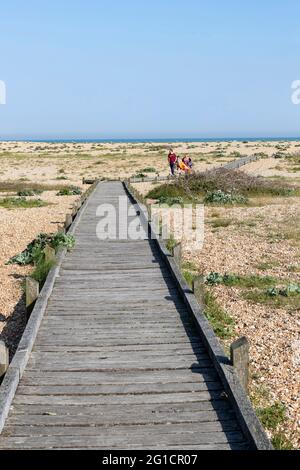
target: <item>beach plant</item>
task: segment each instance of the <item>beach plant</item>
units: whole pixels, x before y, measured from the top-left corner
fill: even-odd
[[[300,294],[300,284],[293,283],[289,283],[286,287],[280,289],[275,287],[269,288],[266,292],[267,295],[271,297],[282,296],[287,297],[294,296]]]
[[[219,338],[224,339],[229,339],[233,336],[234,332],[234,321],[229,315],[218,303],[216,298],[213,293],[206,289],[204,289],[204,298],[203,298],[205,306],[203,313],[210,322],[215,333]]]
[[[171,206],[172,205],[176,204],[180,205],[184,204],[184,199],[181,197],[169,197],[163,196],[159,198],[158,201],[161,204],[166,204]]]
[[[43,190],[39,189],[25,189],[17,192],[17,196],[22,197],[28,197],[42,194],[43,192]]]
[[[69,250],[74,247],[75,241],[74,237],[71,235],[65,234],[62,232],[58,232],[54,234],[50,234],[41,233],[31,242],[27,246],[21,253],[16,255],[9,259],[9,261],[5,264],[15,264],[22,265],[37,264],[43,255],[44,248],[48,245],[53,248],[57,252],[60,247],[65,247]]]
[[[39,283],[41,287],[44,283],[48,274],[51,269],[55,264],[55,262],[53,261],[46,261],[44,257],[41,257],[36,263],[33,271],[30,276],[38,282],[40,282]]]
[[[26,197],[6,197],[2,199],[0,199],[0,206],[7,209],[11,209],[22,208],[24,209],[42,207],[46,206],[49,204],[39,199],[27,200]]]
[[[245,196],[239,194],[231,193],[233,192],[227,193],[226,193],[220,190],[216,190],[212,191],[208,191],[204,199],[204,202],[208,203],[221,204],[234,204],[236,203],[241,204],[245,204],[249,201],[248,200]]]
[[[146,196],[152,199],[158,199],[161,195],[174,196],[181,196],[188,198],[203,196],[206,197],[209,193],[213,193],[208,196],[208,201],[217,202],[239,202],[245,203],[245,200],[240,198],[242,196],[246,198],[250,197],[266,195],[267,196],[288,196],[297,195],[300,189],[289,185],[288,183],[275,181],[259,176],[250,175],[242,171],[224,169],[224,167],[203,172],[193,173],[180,178],[175,178],[172,182],[162,184],[152,189]]]
[[[156,173],[157,170],[155,168],[151,167],[147,167],[143,169],[140,171],[143,173]]]
[[[280,426],[284,425],[287,419],[286,412],[286,408],[284,404],[278,401],[270,405],[263,408],[256,408],[256,412],[261,422],[266,429],[272,433],[272,444],[276,450],[292,450],[294,449],[293,445],[284,434],[280,429]]]
[[[79,187],[75,186],[69,186],[71,187],[66,187],[58,191],[57,196],[65,196],[78,195],[82,194],[82,190]]]
[[[275,402],[275,403],[271,405],[264,408],[258,408],[256,411],[264,427],[270,430],[276,430],[277,427],[285,421],[286,409],[283,403],[279,402]]]
[[[205,279],[205,283],[209,285],[214,285],[221,284],[223,281],[223,276],[221,275],[217,272],[211,272]]]
[[[217,272],[212,272],[207,275],[205,281],[206,284],[211,286],[221,284],[230,287],[234,286],[244,288],[262,288],[267,287],[273,285],[276,281],[276,279],[270,276],[261,276],[252,274],[246,275],[239,275],[232,273],[226,273],[223,275]]]

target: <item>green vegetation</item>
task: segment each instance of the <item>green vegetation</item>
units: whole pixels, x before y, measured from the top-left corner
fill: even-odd
[[[28,197],[42,194],[43,192],[43,190],[39,189],[25,189],[17,192],[17,196],[22,197]]]
[[[227,286],[235,286],[245,288],[253,288],[258,287],[262,288],[264,287],[268,287],[272,285],[276,282],[276,279],[270,276],[246,275],[245,276],[227,273],[223,275],[216,272],[212,272],[206,277],[205,282],[206,284],[211,285],[223,284]]]
[[[204,309],[203,313],[210,323],[215,333],[219,338],[224,339],[229,339],[233,336],[234,332],[234,321],[229,315],[218,303],[216,298],[213,293],[209,290],[205,288],[203,283],[203,297]],[[189,261],[182,264],[182,270],[183,276],[189,286],[192,287],[193,281],[198,273],[198,269],[196,265],[192,262]]]
[[[217,218],[211,222],[210,223],[213,228],[227,227],[231,225],[233,223],[233,219],[225,218]]]
[[[286,412],[285,407],[281,402],[276,402],[272,405],[264,408],[258,408],[256,411],[260,419],[260,420],[264,427],[270,430],[276,430],[277,427],[284,422],[285,418],[285,414]]]
[[[213,329],[217,336],[223,339],[229,339],[233,336],[234,332],[234,321],[228,314],[225,310],[221,308],[216,299],[213,293],[208,290],[204,290],[204,303],[205,305],[204,314],[211,324]]]
[[[272,443],[275,449],[280,450],[293,450],[293,446],[291,442],[286,438],[282,432],[278,430],[279,426],[283,425],[286,420],[286,409],[284,405],[280,402],[276,402],[269,406],[262,408],[255,409],[259,418],[265,428],[272,432],[273,436]]]
[[[142,173],[156,173],[157,169],[156,171],[156,168],[152,167],[147,167],[141,170]]]
[[[177,242],[172,234],[169,239],[168,239],[166,243],[166,247],[169,251],[171,254],[173,251],[173,249],[177,243]]]
[[[271,276],[247,275],[238,275],[230,273],[227,273],[223,275],[217,272],[211,272],[205,279],[205,284],[212,286],[222,284],[228,287],[237,287],[244,290],[242,294],[243,298],[254,303],[264,304],[273,306],[275,308],[283,308],[300,309],[300,284],[292,283],[285,283],[281,280]],[[278,284],[282,286],[277,288]]]
[[[159,198],[159,204],[165,204],[170,206],[177,205],[183,205],[184,203],[185,202],[183,197],[163,197]]]
[[[82,190],[78,187],[74,186],[69,186],[71,187],[66,187],[60,190],[57,194],[57,196],[65,196],[78,195],[82,194]]]
[[[22,265],[37,264],[41,257],[46,246],[47,245],[55,249],[56,253],[60,247],[65,247],[69,249],[73,248],[75,241],[74,237],[70,235],[67,235],[62,232],[58,232],[54,234],[50,234],[40,233],[32,242],[28,244],[25,250],[21,253],[11,258],[6,264],[15,264]]]
[[[278,262],[274,261],[264,261],[260,263],[259,263],[255,266],[257,270],[265,271],[273,268],[279,265]]]
[[[0,192],[13,192],[17,193],[23,191],[32,191],[36,194],[40,194],[44,191],[57,191],[66,187],[62,184],[58,184],[52,185],[46,184],[28,183],[28,179],[21,178],[18,180],[5,182],[1,181],[0,184]]]
[[[289,286],[279,289],[276,287],[270,288],[267,290],[261,291],[263,290],[256,289],[249,292],[246,292],[242,295],[245,299],[254,303],[269,305],[275,308],[286,308],[294,310],[300,310],[300,294],[298,290],[299,286],[292,294]]]
[[[173,183],[169,183],[171,184],[164,184],[157,186],[151,190],[149,192],[146,197],[152,199],[157,199],[159,203],[163,200],[167,200],[172,198],[185,197],[185,193],[184,188]]]
[[[69,249],[73,247],[75,242],[74,238],[59,231],[58,233],[51,235],[40,233],[36,239],[31,242],[23,252],[10,259],[7,264],[14,264],[25,265],[34,264],[34,269],[30,276],[42,285],[45,281],[49,271],[55,265],[55,261],[46,261],[44,250],[47,245],[51,246],[57,252],[60,247],[66,247]]]
[[[37,281],[41,285],[43,285],[49,272],[55,264],[54,262],[46,262],[43,256],[36,262],[34,270],[31,274],[31,277]]]
[[[192,287],[193,281],[195,277],[195,273],[193,273],[189,270],[185,270],[185,268],[182,272],[185,280],[190,287]]]
[[[7,209],[24,208],[24,209],[31,208],[43,207],[48,205],[49,204],[45,202],[40,199],[36,199],[28,200],[27,201],[25,197],[6,197],[2,199],[0,199],[0,206]]]
[[[277,432],[273,435],[272,442],[274,449],[279,450],[294,450],[293,444],[288,440],[282,432]]]
[[[182,269],[184,269],[194,271],[198,272],[198,268],[194,262],[190,261],[185,261],[182,265]]]
[[[147,195],[148,198],[159,200],[177,197],[182,197],[186,201],[196,200],[201,197],[205,202],[219,204],[245,204],[249,197],[266,196],[290,196],[299,194],[299,188],[295,188],[285,183],[266,179],[262,177],[252,176],[240,171],[233,170],[229,170],[221,168],[203,172],[195,173],[174,179],[172,182],[160,185],[152,189]]]
[[[282,296],[286,297],[293,296],[300,294],[300,284],[290,283],[284,288],[280,289],[275,287],[271,288],[266,291],[266,294],[272,297],[278,296]]]
[[[68,178],[66,176],[62,175],[57,177],[56,176],[56,180],[68,180]]]
[[[133,178],[141,178],[141,179],[146,177],[147,175],[141,172],[136,173],[134,176],[133,174]]]
[[[239,194],[231,193],[233,192],[227,193],[226,193],[220,190],[216,190],[212,191],[209,191],[204,198],[204,203],[209,203],[221,205],[226,204],[245,204],[249,201],[248,200],[245,196]]]

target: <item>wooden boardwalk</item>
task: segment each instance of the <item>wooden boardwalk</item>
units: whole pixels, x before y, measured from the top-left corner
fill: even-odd
[[[245,449],[249,446],[211,360],[197,332],[170,272],[164,263],[154,241],[109,240],[101,242],[96,236],[96,226],[99,220],[95,213],[99,204],[110,203],[117,207],[119,195],[126,195],[121,182],[109,182],[99,184],[87,203],[75,232],[76,246],[64,259],[24,374],[20,382],[0,440],[0,449],[98,448],[124,449]]]

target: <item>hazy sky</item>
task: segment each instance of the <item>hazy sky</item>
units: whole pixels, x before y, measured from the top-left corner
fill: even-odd
[[[0,105],[0,138],[15,136],[40,137],[196,137],[300,135],[300,107],[291,103],[291,82],[300,78],[300,0],[208,0],[78,0],[18,1],[11,0],[0,4],[0,80],[6,81],[7,105]]]

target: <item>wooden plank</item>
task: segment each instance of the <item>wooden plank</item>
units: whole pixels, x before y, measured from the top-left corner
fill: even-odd
[[[40,385],[73,385],[71,384],[82,385],[113,384],[125,384],[129,383],[144,384],[178,382],[203,382],[207,383],[211,381],[215,381],[219,378],[213,368],[201,368],[192,370],[184,368],[177,370],[168,369],[135,371],[131,370],[123,371],[116,371],[112,374],[109,372],[99,372],[91,371],[83,373],[61,372],[46,372],[42,370],[34,371],[27,370],[22,380],[22,385],[30,385],[38,383]]]
[[[134,424],[139,425],[151,424],[184,423],[186,424],[195,422],[199,424],[213,422],[223,422],[234,419],[234,413],[228,409],[216,411],[215,410],[205,411],[192,410],[192,411],[185,410],[179,411],[163,411],[157,412],[154,410],[147,410],[140,414],[136,414],[136,409],[130,407],[130,412],[122,411],[117,414],[113,412],[109,414],[105,412],[95,415],[92,420],[93,426],[115,426],[123,424],[130,425]],[[20,414],[14,413],[8,420],[7,425],[10,427],[14,425],[27,426],[76,426],[91,426],[91,414],[84,414],[81,412],[76,415],[75,413],[56,414],[50,411],[39,414]]]
[[[53,396],[70,395],[103,395],[118,394],[122,395],[127,394],[136,394],[134,395],[150,393],[184,393],[189,392],[193,393],[201,391],[224,391],[219,381],[206,383],[202,382],[197,383],[193,382],[174,383],[170,382],[166,384],[162,383],[144,384],[138,384],[134,383],[121,385],[73,385],[48,385],[44,386],[40,385],[20,385],[17,392],[22,395],[49,395]]]
[[[95,396],[52,396],[26,395],[16,394],[14,402],[16,404],[38,404],[51,406],[52,405],[74,405],[119,404],[127,405],[128,404],[160,404],[165,403],[192,402],[208,401],[218,399],[222,399],[222,392],[206,391],[194,393],[164,393],[156,394],[126,395],[117,395],[111,394],[107,396],[103,395]]]
[[[80,447],[89,448],[93,447],[107,449],[115,448],[126,449],[128,442],[134,443],[134,446],[141,446],[146,449],[155,443],[158,448],[164,448],[164,446],[171,446],[175,445],[179,446],[190,445],[194,443],[201,444],[212,444],[216,446],[215,444],[244,443],[244,437],[239,431],[227,432],[222,431],[218,432],[199,432],[195,433],[184,430],[179,433],[166,433],[166,429],[162,432],[155,434],[152,428],[144,429],[144,433],[135,431],[132,434],[126,426],[126,434],[122,429],[120,437],[114,428],[114,433],[108,435],[107,431],[100,435],[92,436],[71,436],[65,434],[61,436],[51,436],[51,428],[43,428],[50,434],[43,436],[29,436],[7,437],[3,436],[0,442],[0,448],[5,449],[15,448],[26,449],[75,448]]]
[[[139,417],[143,418],[144,414],[152,413],[156,417],[166,413],[174,415],[173,420],[178,415],[182,413],[194,413],[212,411],[218,413],[226,412],[232,418],[232,410],[229,403],[225,400],[212,400],[210,401],[190,402],[146,404],[147,403],[133,404],[129,404],[125,407],[120,404],[115,404],[111,405],[107,404],[98,405],[96,404],[88,405],[84,404],[78,405],[59,405],[47,404],[43,405],[37,404],[14,404],[12,417],[20,414],[20,419],[28,415],[40,415],[45,416],[45,421],[51,416],[71,416],[79,418],[82,416],[88,416],[92,424],[91,415],[101,417],[105,420],[112,418],[116,424],[123,419],[124,415],[130,415],[131,421]]]
[[[50,435],[53,437],[58,436],[85,437],[101,436],[104,441],[108,446],[117,441],[119,444],[126,443],[129,434],[134,438],[136,434],[141,438],[147,439],[154,434],[160,441],[158,435],[165,439],[166,435],[175,436],[184,435],[187,431],[184,431],[184,426],[180,423],[152,424],[150,425],[144,424],[143,427],[134,424],[125,426],[119,425],[107,428],[100,426],[89,425],[81,426],[59,426],[35,425],[31,426],[30,433],[31,436],[43,436],[47,437]],[[230,432],[238,431],[238,426],[236,420],[226,420],[224,421],[205,421],[200,423],[188,422],[188,432],[190,434],[197,433],[202,434],[206,434],[222,432],[226,434]],[[27,436],[27,431],[26,427],[18,425],[10,425],[7,431],[8,435],[12,434],[15,436]],[[3,435],[4,439],[6,434],[4,431]],[[145,443],[140,440],[139,443]]]

